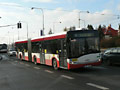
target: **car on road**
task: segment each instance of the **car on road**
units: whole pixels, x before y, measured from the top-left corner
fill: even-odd
[[[16,51],[13,49],[9,49],[8,51],[8,55],[11,56],[16,56]]]
[[[7,53],[7,44],[0,44],[0,53]]]
[[[101,54],[101,58],[103,62],[104,63],[108,65],[116,64],[120,64],[120,48],[110,48],[106,50]]]
[[[0,60],[2,60],[2,56],[0,54]]]

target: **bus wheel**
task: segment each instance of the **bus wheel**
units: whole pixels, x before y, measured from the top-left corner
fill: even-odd
[[[57,62],[54,58],[53,63],[53,67],[56,71],[57,69],[58,71]]]
[[[37,65],[37,60],[35,56],[34,57],[34,64]]]
[[[22,60],[22,57],[20,53],[20,60]]]

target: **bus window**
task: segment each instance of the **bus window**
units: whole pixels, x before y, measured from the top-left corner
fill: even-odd
[[[60,50],[60,40],[59,39],[55,39],[55,40],[44,41],[44,49],[48,51],[45,53],[52,54],[57,54],[59,52],[56,52]]]
[[[32,45],[32,52],[35,53],[39,53],[39,42],[33,42]]]
[[[71,58],[76,58],[83,54],[84,54],[84,48],[85,50],[84,46],[85,44],[83,43],[85,43],[83,39],[77,39],[75,40],[71,40],[68,44],[68,57]]]
[[[77,39],[79,38],[75,39],[69,39],[71,40],[67,41],[68,45],[68,49],[67,50],[69,59],[70,58],[76,58],[81,56],[82,55],[92,53],[96,53],[99,51],[99,47],[98,43],[99,45],[98,41],[99,42],[98,38],[94,37],[90,38],[81,38]]]

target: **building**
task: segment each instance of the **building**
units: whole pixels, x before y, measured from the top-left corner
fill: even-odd
[[[120,37],[120,23],[119,26],[118,34]]]
[[[110,24],[107,28],[102,29],[103,33],[104,33],[105,37],[111,37],[118,36],[118,30],[113,29]]]

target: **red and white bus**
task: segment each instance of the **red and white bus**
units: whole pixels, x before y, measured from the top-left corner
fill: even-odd
[[[76,30],[74,31],[70,31],[58,34],[54,34],[43,36],[26,40],[20,40],[15,43],[17,52],[17,57],[22,60],[31,61],[35,63],[36,64],[43,64],[51,66],[53,66],[55,70],[56,69],[60,68],[71,69],[78,68],[90,65],[93,66],[99,65],[101,64],[100,57],[100,48],[99,35],[97,30]]]

